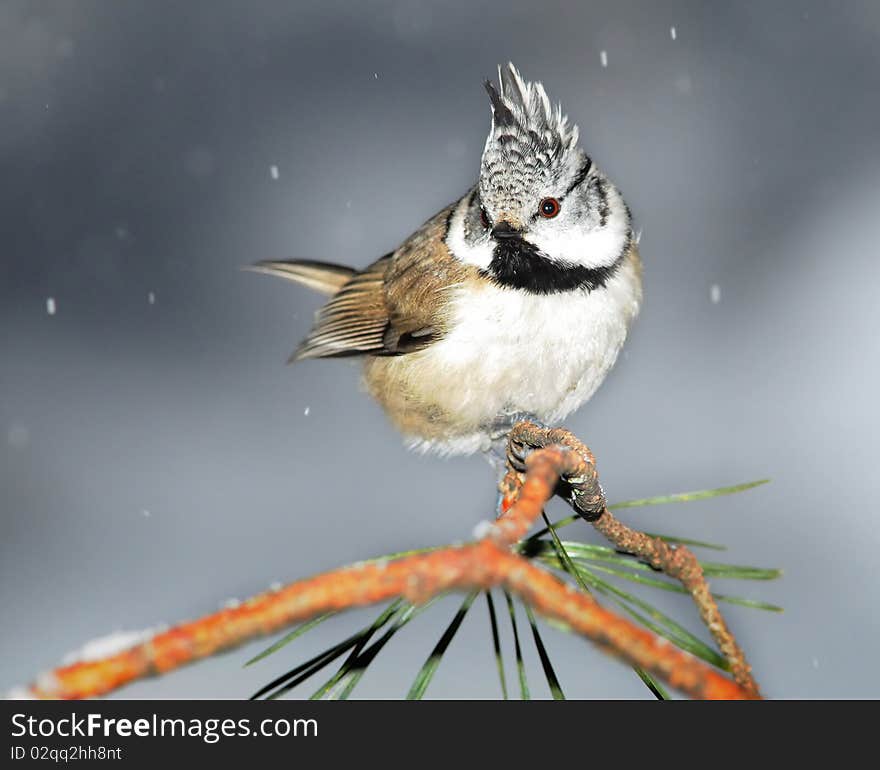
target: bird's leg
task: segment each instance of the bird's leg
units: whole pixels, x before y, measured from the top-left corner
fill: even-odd
[[[505,509],[504,501],[507,493],[505,481],[508,471],[508,435],[506,433],[496,438],[492,438],[489,448],[484,451],[484,456],[492,467],[496,477],[496,487],[498,491],[495,506],[495,512],[496,518],[500,517]]]
[[[498,493],[495,510],[496,518],[505,512],[511,492],[508,476],[511,469],[520,474],[525,473],[525,458],[533,447],[517,442],[515,450],[512,446],[510,438],[514,425],[524,422],[546,429],[533,414],[518,412],[499,418],[489,426],[491,442],[485,456],[496,472]]]

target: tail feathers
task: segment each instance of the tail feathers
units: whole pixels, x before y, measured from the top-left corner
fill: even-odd
[[[252,271],[280,277],[287,279],[329,296],[336,294],[355,274],[356,270],[344,266],[328,263],[305,260],[290,260],[288,261],[262,261],[246,268]]]

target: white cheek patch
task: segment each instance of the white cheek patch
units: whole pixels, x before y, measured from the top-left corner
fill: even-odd
[[[493,254],[493,243],[489,237],[477,239],[472,243],[468,242],[465,235],[465,222],[470,198],[470,194],[464,196],[456,206],[451,217],[446,238],[446,244],[453,256],[463,263],[473,265],[483,270],[489,269]]]
[[[551,222],[540,234],[533,233],[526,236],[526,240],[532,243],[552,260],[592,268],[606,267],[614,264],[626,247],[630,229],[630,223],[626,208],[620,196],[614,192],[608,198],[609,213],[605,227],[589,230],[584,227],[576,225],[554,230]]]
[[[610,223],[604,229],[586,233],[571,229],[553,234],[543,234],[538,238],[533,236],[526,238],[552,260],[590,268],[608,267],[615,263],[624,250],[627,240],[627,228],[612,229]]]

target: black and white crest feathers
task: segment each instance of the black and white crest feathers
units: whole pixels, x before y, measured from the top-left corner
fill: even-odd
[[[553,108],[542,84],[525,81],[511,62],[506,68],[499,68],[499,89],[487,80],[485,84],[492,104],[493,120],[482,158],[480,184],[481,197],[492,200],[499,209],[516,209],[527,192],[551,187],[559,183],[572,173],[578,136],[577,126],[570,124],[559,105]]]
[[[570,125],[559,104],[553,108],[541,82],[528,82],[523,79],[511,62],[506,68],[499,68],[499,92],[488,79],[485,86],[489,94],[493,111],[493,124],[487,145],[496,144],[499,150],[506,148],[526,152],[545,165],[549,165],[577,143],[579,129],[574,125]]]

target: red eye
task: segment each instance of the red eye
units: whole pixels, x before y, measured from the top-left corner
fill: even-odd
[[[481,206],[480,213],[480,217],[481,223],[485,229],[489,229],[490,223],[486,211]]]
[[[560,210],[560,205],[558,200],[551,197],[549,197],[542,200],[539,207],[539,210],[542,216],[549,219],[557,216]]]

